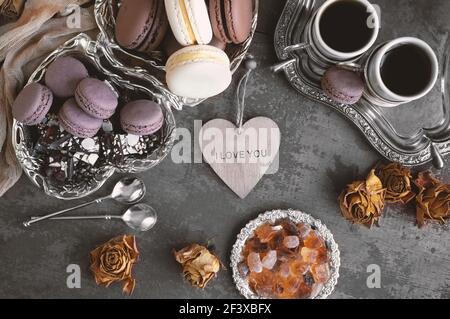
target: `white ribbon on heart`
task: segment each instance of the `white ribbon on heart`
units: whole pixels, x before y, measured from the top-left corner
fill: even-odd
[[[245,105],[245,99],[247,83],[251,73],[256,67],[256,63],[252,58],[245,61],[247,71],[238,84],[236,95],[237,99],[237,115],[236,120],[237,126],[229,121],[222,119],[214,119],[205,124],[199,132],[199,145],[205,160],[230,189],[243,199],[251,192],[278,157],[281,135],[278,125],[272,120],[266,117],[256,117],[243,124]]]

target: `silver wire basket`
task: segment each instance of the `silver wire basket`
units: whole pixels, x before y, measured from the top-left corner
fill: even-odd
[[[133,77],[133,71],[125,67],[121,69],[122,75],[107,63],[102,53],[101,43],[91,40],[86,34],[79,34],[56,50],[45,59],[31,76],[28,83],[37,82],[42,82],[48,67],[56,58],[63,56],[72,56],[83,62],[89,70],[90,74],[96,76],[110,85],[118,95],[121,104],[137,99],[143,98],[152,100],[159,103],[162,107],[164,115],[164,124],[160,131],[150,137],[136,137],[123,132],[117,133],[116,128],[107,136],[104,129],[92,139],[81,139],[73,137],[66,132],[62,144],[56,144],[63,154],[70,152],[73,147],[88,144],[90,148],[97,151],[108,146],[108,150],[103,157],[86,152],[67,156],[68,160],[73,160],[79,154],[86,155],[86,161],[81,169],[70,172],[70,179],[62,181],[49,176],[48,169],[49,156],[39,151],[39,140],[42,136],[38,130],[38,126],[27,126],[15,121],[13,125],[13,145],[18,159],[25,173],[35,185],[43,189],[46,194],[61,199],[77,199],[88,195],[98,190],[115,171],[123,173],[136,173],[145,171],[160,163],[170,152],[174,143],[176,125],[170,100],[166,97],[165,92],[141,83],[139,78]],[[51,119],[48,115],[44,122],[55,121],[55,130],[59,128],[56,116]],[[56,161],[52,167],[61,168],[61,162]],[[55,101],[53,107],[60,105],[64,101]],[[89,162],[89,156],[94,156],[95,163]],[[64,172],[70,171],[65,162]],[[70,147],[62,147],[68,143],[72,143]],[[82,157],[76,160],[85,161]],[[106,143],[109,137],[110,144]],[[112,127],[114,123],[108,123]]]
[[[100,32],[97,41],[102,44],[101,46],[103,53],[110,63],[115,69],[120,70],[129,65],[131,59],[137,66],[133,67],[133,72],[137,75],[144,78],[148,84],[164,93],[175,109],[180,110],[185,106],[193,107],[205,101],[205,99],[189,99],[178,96],[170,92],[165,83],[165,73],[164,69],[165,61],[163,53],[156,51],[149,55],[143,54],[130,50],[123,49],[116,43],[115,36],[115,20],[121,1],[119,0],[96,0],[95,7],[95,15]],[[231,64],[231,70],[233,73],[237,70],[247,53],[257,27],[259,0],[254,0],[254,13],[251,36],[243,43],[239,45],[228,46],[226,52],[230,58]]]

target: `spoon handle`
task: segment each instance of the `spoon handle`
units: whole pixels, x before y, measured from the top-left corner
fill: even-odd
[[[31,219],[28,221],[23,223],[24,226],[27,227],[31,226],[33,224],[47,219],[52,218],[71,211],[85,207],[90,205],[99,203],[107,199],[111,198],[111,195],[105,197],[99,198],[90,202],[85,203],[68,209],[66,209],[53,213],[43,216],[39,217],[35,219]]]
[[[105,220],[120,219],[123,217],[122,216],[102,215],[99,215],[95,216],[68,216],[58,217],[48,218],[51,220]],[[37,218],[39,217],[31,217],[31,221]]]

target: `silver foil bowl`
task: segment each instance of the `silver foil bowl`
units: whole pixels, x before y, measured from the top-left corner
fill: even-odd
[[[134,72],[145,78],[146,82],[165,94],[167,98],[171,101],[173,107],[181,111],[184,105],[193,107],[201,103],[206,99],[189,99],[178,96],[170,92],[165,83],[165,62],[163,54],[157,51],[150,55],[142,54],[136,51],[123,49],[116,43],[115,36],[115,20],[121,1],[119,0],[96,0],[95,7],[95,15],[100,32],[97,40],[100,44],[104,55],[115,69],[120,70],[131,63],[134,65],[140,65],[134,67]],[[257,27],[259,0],[254,0],[255,8],[251,36],[243,43],[239,45],[231,45],[227,46],[226,52],[230,58],[231,64],[231,72],[235,72],[245,57],[249,48]]]
[[[25,173],[33,183],[44,190],[47,195],[62,199],[77,199],[88,195],[98,190],[115,171],[123,173],[136,173],[145,171],[160,163],[170,152],[174,143],[176,126],[170,100],[165,96],[165,91],[161,91],[146,84],[133,70],[123,67],[120,72],[111,67],[102,53],[101,43],[93,41],[85,34],[80,34],[49,55],[33,73],[28,82],[42,82],[48,67],[56,58],[63,56],[73,56],[85,64],[89,71],[90,75],[106,81],[117,93],[121,104],[141,98],[153,100],[161,105],[164,113],[164,124],[161,130],[151,137],[151,142],[145,137],[138,137],[117,132],[117,124],[109,123],[114,126],[114,138],[110,144],[115,146],[108,149],[108,158],[103,158],[90,166],[88,158],[82,169],[70,173],[77,178],[71,178],[69,182],[57,182],[46,173],[48,162],[48,158],[36,152],[37,128],[36,126],[27,126],[15,121],[13,125],[13,145],[18,159]],[[85,141],[72,137],[73,141],[78,145],[88,144],[90,148],[98,149],[107,143],[99,143],[105,136],[103,129],[95,138]],[[140,154],[135,150],[139,144]]]
[[[338,246],[330,230],[320,221],[305,213],[294,210],[273,210],[260,215],[255,219],[249,222],[241,231],[232,249],[231,258],[231,266],[233,273],[233,278],[237,288],[242,295],[248,299],[265,299],[252,291],[249,286],[247,278],[240,273],[239,269],[239,265],[243,260],[242,252],[247,240],[254,236],[254,231],[263,224],[270,223],[272,224],[283,219],[288,219],[297,224],[302,223],[310,225],[324,240],[327,246],[329,255],[330,279],[324,285],[322,289],[314,299],[325,299],[332,293],[336,285],[339,276],[340,260],[340,254]]]

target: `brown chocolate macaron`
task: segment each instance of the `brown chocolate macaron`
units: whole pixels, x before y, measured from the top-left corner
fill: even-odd
[[[163,0],[123,0],[116,19],[115,34],[118,44],[127,49],[135,50],[146,53],[153,51],[158,48],[164,38],[168,28],[168,23]]]
[[[252,26],[254,2],[253,0],[209,0],[209,6],[210,18],[212,25],[214,35],[223,42],[228,43],[233,43],[238,44],[244,42],[250,35]]]

